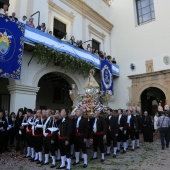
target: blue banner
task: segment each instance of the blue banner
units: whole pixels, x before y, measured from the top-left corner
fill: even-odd
[[[17,80],[20,79],[21,69],[22,59],[24,47],[24,37],[25,25],[17,21],[14,21],[11,19],[2,15],[0,15],[0,77],[6,78],[17,79]]]
[[[105,93],[103,94],[108,94],[113,95],[113,80],[112,67],[112,63],[111,63],[106,59],[101,59],[101,69],[100,67],[101,71],[101,75],[102,85],[102,91]]]

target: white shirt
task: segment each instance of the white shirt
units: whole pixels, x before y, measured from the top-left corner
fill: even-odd
[[[26,20],[24,21],[21,19],[19,19],[19,23],[20,22],[24,24],[26,24],[27,21]]]
[[[128,115],[127,119],[127,123],[130,123],[131,115]]]
[[[81,119],[81,115],[77,120],[76,128],[80,127],[79,126],[79,123]]]
[[[62,121],[63,123],[65,120],[65,118],[63,118]]]
[[[110,114],[109,116],[109,120],[110,120],[112,116]]]
[[[7,15],[8,17],[8,11],[5,12],[7,13],[5,13],[3,8],[0,9],[0,14]]]
[[[120,120],[122,116],[122,114],[120,114],[118,118],[118,123],[120,126]]]
[[[95,129],[97,129],[97,118],[95,118],[95,121],[93,127]]]

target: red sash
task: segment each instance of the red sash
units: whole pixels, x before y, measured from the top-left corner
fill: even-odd
[[[104,135],[104,133],[105,132],[102,131],[94,133],[94,135]]]

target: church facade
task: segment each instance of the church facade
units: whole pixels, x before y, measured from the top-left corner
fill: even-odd
[[[130,105],[135,105],[140,104],[144,111],[148,109],[148,103],[155,99],[159,102],[164,103],[166,99],[170,101],[170,92],[169,88],[170,82],[170,57],[169,44],[170,32],[168,20],[169,13],[168,7],[170,3],[166,0],[161,1],[157,0],[115,0],[113,1],[105,0],[42,0],[40,5],[39,1],[31,0],[23,0],[14,1],[10,0],[9,13],[16,12],[16,16],[21,19],[24,14],[28,17],[38,11],[40,12],[40,23],[46,23],[46,30],[55,32],[60,28],[65,30],[67,33],[66,39],[69,40],[73,36],[78,40],[86,41],[93,40],[83,44],[84,49],[89,44],[115,58],[120,69],[119,75],[114,75],[114,96],[110,99],[109,106],[115,109],[121,108],[126,109]],[[73,73],[69,70],[65,71],[58,66],[52,67],[46,64],[40,64],[36,59],[30,60],[33,54],[32,49],[32,44],[26,43],[23,58],[21,80],[0,79],[1,109],[8,109],[15,112],[21,107],[25,107],[33,109],[38,108],[42,108],[61,109],[62,107],[71,108],[72,103],[68,93],[71,88],[71,84],[76,84],[76,90],[84,94],[84,88],[85,78],[78,72]],[[38,16],[34,14],[34,24],[38,25]],[[99,69],[96,78],[99,84],[100,82]],[[62,26],[59,28],[56,23]]]

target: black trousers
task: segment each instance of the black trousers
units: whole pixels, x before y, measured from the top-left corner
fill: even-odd
[[[128,139],[135,140],[135,129],[127,129],[126,134],[127,139],[126,137],[127,141]]]
[[[144,141],[147,142],[153,142],[153,131],[152,126],[143,126],[143,133]]]
[[[126,134],[124,134],[124,130],[120,130],[119,128],[117,140],[119,142],[124,141],[122,142],[126,142],[126,137],[127,139]]]
[[[15,128],[11,128],[9,131],[10,136],[9,134],[9,136],[10,140],[9,138],[10,144],[10,145],[14,145],[15,137],[16,137],[15,132]]]
[[[84,136],[75,136],[74,139],[74,144],[75,152],[80,152],[80,148],[82,150],[83,154],[86,154],[87,153],[86,148],[86,143],[84,143]]]
[[[134,132],[135,138],[135,139],[139,139],[139,130],[138,130]]]
[[[43,136],[33,136],[33,143],[35,151],[36,152],[42,152],[43,140]]]
[[[114,135],[117,133],[108,131],[107,134],[107,146],[110,147],[111,145],[112,140],[113,142],[113,147],[117,147],[117,136]]]
[[[26,135],[26,139],[27,147],[33,147],[33,140],[32,133],[31,132],[27,132]]]
[[[100,148],[100,152],[103,153],[104,153],[104,148],[103,135],[93,135],[93,148],[94,152],[97,152],[98,148]]]
[[[44,151],[45,154],[49,154],[49,151],[53,157],[54,155],[55,157],[55,152],[56,148],[55,145],[55,141],[53,144],[51,143],[52,137],[50,136],[48,137],[43,137],[43,141]]]
[[[10,131],[9,130],[5,130],[7,131],[4,131],[4,140],[5,144],[4,142],[5,151],[7,149],[9,142]]]
[[[166,142],[166,146],[170,146],[169,145],[169,128],[168,127],[166,128],[160,128],[160,132],[161,142],[162,147],[164,147],[165,146],[165,142]]]
[[[67,145],[65,145],[65,143],[66,139],[59,139],[58,142],[61,156],[65,156],[65,154],[67,158],[70,158],[71,157],[70,150],[70,143]]]
[[[5,146],[4,134],[5,133],[0,131],[0,154],[4,152]]]

